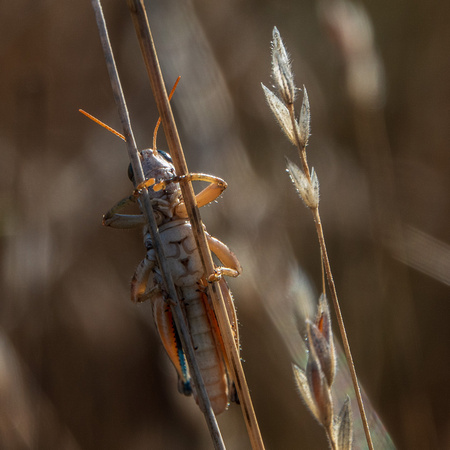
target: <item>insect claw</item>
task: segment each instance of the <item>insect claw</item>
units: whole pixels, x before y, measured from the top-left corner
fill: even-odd
[[[139,184],[133,192],[133,197],[139,197],[142,193],[143,189],[147,189],[153,185],[155,184],[155,178],[150,178]]]
[[[223,276],[236,277],[239,275],[239,271],[226,267],[217,267],[214,272],[214,273],[207,277],[207,281],[210,283],[215,282],[220,280]]]
[[[154,184],[153,189],[156,192],[161,190],[165,188],[167,184],[166,182],[159,182],[161,183]]]
[[[179,376],[178,379],[178,391],[186,396],[188,396],[192,395],[192,387],[190,381],[183,381]]]
[[[222,278],[223,274],[222,268],[216,268],[213,274],[209,275],[207,279],[208,283],[211,283],[219,281]]]
[[[176,306],[176,302],[172,300],[169,296],[165,295],[164,296],[164,301],[166,305],[168,311],[172,306]]]

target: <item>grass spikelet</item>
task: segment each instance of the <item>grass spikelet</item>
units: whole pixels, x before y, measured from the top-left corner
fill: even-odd
[[[308,208],[313,209],[317,208],[319,203],[319,183],[318,178],[316,172],[312,168],[311,177],[309,180],[307,177],[296,164],[292,163],[287,157],[286,159],[287,170],[292,181],[300,197]]]
[[[261,83],[267,102],[280,126],[282,130],[286,135],[293,145],[296,145],[295,135],[292,129],[292,125],[290,116],[288,108],[285,105],[278,97],[263,84]]]
[[[275,26],[273,30],[272,51],[272,77],[279,94],[283,101],[287,104],[293,104],[295,100],[295,91],[296,91],[290,59],[278,30]]]
[[[299,195],[312,214],[316,229],[322,259],[324,292],[326,278],[337,319],[347,362],[350,372],[369,449],[373,449],[368,423],[358,381],[338,299],[327,251],[319,210],[319,180],[314,170],[309,168],[306,149],[309,142],[311,117],[309,97],[305,87],[303,87],[303,98],[299,116],[297,120],[294,104],[296,89],[290,60],[277,27],[273,30],[272,53],[272,76],[277,94],[263,86],[264,93],[271,109],[281,127],[291,142],[297,147],[301,163],[301,168],[287,158],[287,171]],[[307,322],[307,330],[309,350],[309,356],[305,374],[298,368],[293,368],[300,392],[305,402],[319,422],[323,425],[334,448],[339,448],[336,436],[340,434],[343,448],[351,447],[351,415],[344,411],[341,419],[334,420],[331,390],[334,378],[336,359],[329,314],[324,294],[319,303],[319,310],[315,323]],[[336,432],[335,423],[339,424]]]
[[[331,328],[330,315],[326,299],[323,294],[319,301],[318,310],[314,323],[306,319],[308,358],[305,371],[294,364],[293,368],[295,380],[301,396],[315,418],[325,429],[331,448],[339,450],[350,448],[353,434],[352,427],[353,427],[349,400],[344,403],[338,416],[334,414],[332,389],[336,367],[336,357]]]
[[[352,446],[353,438],[353,425],[352,414],[349,397],[347,395],[347,398],[343,405],[339,414],[336,419],[335,424],[335,434],[337,438],[337,448],[340,450],[351,450]]]

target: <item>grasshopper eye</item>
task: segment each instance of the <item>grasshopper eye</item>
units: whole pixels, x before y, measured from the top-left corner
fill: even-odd
[[[134,175],[131,163],[130,163],[128,167],[128,176],[131,181],[134,182]]]
[[[157,150],[160,155],[167,161],[170,163],[172,163],[173,162],[171,156],[167,153],[163,151],[158,149],[159,150]]]

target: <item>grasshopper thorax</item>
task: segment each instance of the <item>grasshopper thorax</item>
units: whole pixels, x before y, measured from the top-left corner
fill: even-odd
[[[165,181],[163,188],[156,189],[148,188],[148,194],[152,202],[153,207],[158,225],[165,223],[174,219],[176,215],[176,208],[179,204],[181,200],[181,191],[177,182],[171,182],[176,176],[175,170],[170,155],[161,150],[145,149],[140,152],[141,162],[144,174],[145,180],[154,179],[155,185]],[[128,175],[134,183],[134,175],[131,167],[129,167]]]

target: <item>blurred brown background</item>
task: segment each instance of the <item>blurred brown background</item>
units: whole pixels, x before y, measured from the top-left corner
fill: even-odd
[[[359,376],[374,406],[400,449],[450,448],[449,262],[450,74],[450,3],[436,1],[365,2],[374,38],[360,13],[351,9],[343,16],[328,3],[281,1],[180,2],[163,0],[147,3],[149,18],[168,86],[181,74],[182,78],[172,102],[190,170],[214,174],[228,180],[229,187],[222,199],[202,211],[208,231],[230,245],[241,260],[245,273],[231,283],[241,324],[242,356],[267,449],[326,448],[325,436],[297,396],[290,365],[292,358],[273,320],[277,313],[292,316],[285,303],[296,264],[304,270],[317,294],[321,277],[318,247],[311,216],[298,198],[285,173],[284,155],[297,162],[295,151],[281,133],[264,100],[260,82],[270,86],[270,42],[273,25],[278,27],[292,56],[298,86],[307,85],[313,118],[308,162],[316,168],[321,184],[321,212],[331,261]],[[211,449],[205,423],[193,401],[177,393],[175,374],[156,336],[148,304],[137,306],[129,302],[129,281],[144,252],[140,232],[103,229],[101,215],[130,192],[124,143],[77,113],[80,107],[121,130],[89,1],[19,1],[0,4],[1,117],[0,124],[1,291],[0,308],[0,448],[11,449]],[[105,14],[139,146],[149,147],[157,114],[125,1],[105,1]],[[218,419],[229,449],[249,449],[239,408],[234,406]],[[162,131],[157,142],[164,148]]]

